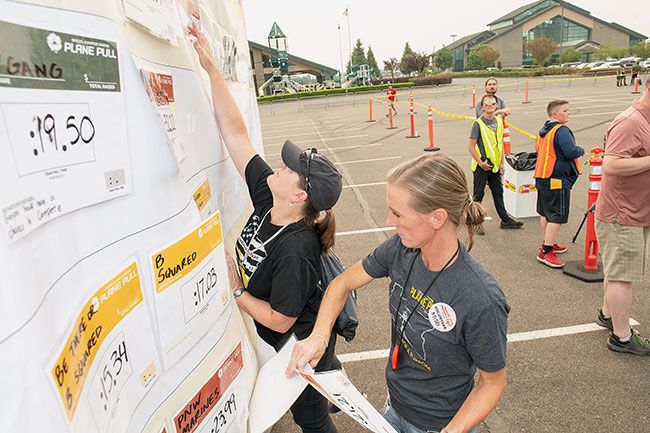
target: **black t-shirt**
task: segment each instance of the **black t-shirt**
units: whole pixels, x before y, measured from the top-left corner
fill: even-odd
[[[267,183],[268,177],[274,172],[260,156],[256,155],[248,164],[245,171],[245,176],[254,209],[236,243],[235,254],[240,273],[248,292],[257,298],[267,301],[275,311],[297,319],[293,326],[285,333],[276,332],[255,321],[257,332],[264,341],[279,350],[289,336],[294,332],[299,339],[307,337],[311,332],[316,319],[317,310],[321,297],[318,285],[320,278],[320,261],[321,247],[317,233],[301,220],[283,228],[272,224],[269,212],[273,205],[273,197]]]

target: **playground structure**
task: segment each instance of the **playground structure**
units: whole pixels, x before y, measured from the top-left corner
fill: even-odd
[[[372,72],[368,64],[364,64],[352,66],[350,73],[343,76],[341,82],[341,87],[344,88],[359,86],[366,86],[371,85]]]
[[[318,82],[318,78],[313,74],[307,73],[298,73],[290,74],[289,67],[288,39],[275,21],[268,36],[269,57],[268,61],[272,69],[271,75],[258,89],[259,95],[295,93],[299,92],[326,89],[326,84]],[[363,78],[369,73],[364,70],[359,73],[359,77]]]

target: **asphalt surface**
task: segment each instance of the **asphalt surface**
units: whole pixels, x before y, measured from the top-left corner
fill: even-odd
[[[479,428],[479,432],[650,432],[650,395],[646,381],[650,376],[650,359],[612,352],[606,348],[607,330],[593,326],[596,312],[602,301],[602,283],[585,283],[541,264],[535,259],[541,240],[538,218],[525,218],[522,230],[502,230],[488,191],[484,204],[492,220],[485,223],[486,236],[476,236],[472,253],[500,283],[512,308],[509,319],[508,384],[505,396],[495,410]],[[350,232],[386,228],[385,175],[392,166],[422,154],[422,148],[428,144],[426,110],[416,104],[415,125],[422,138],[408,139],[408,91],[400,91],[396,129],[387,129],[386,106],[374,103],[375,122],[368,122],[368,97],[381,98],[381,93],[308,99],[261,105],[260,112],[267,159],[274,168],[279,164],[279,152],[284,138],[290,138],[302,147],[316,147],[339,165],[346,187],[335,209],[338,233],[336,251],[347,266],[362,258],[394,232],[388,230],[363,233]],[[578,145],[588,149],[601,145],[608,123],[638,96],[631,94],[630,88],[616,88],[614,77],[608,78],[544,83],[542,79],[530,79],[528,104],[524,104],[524,84],[517,79],[501,79],[498,93],[512,110],[509,122],[534,135],[546,119],[546,104],[554,98],[570,100],[571,118],[569,125],[575,133]],[[387,280],[376,280],[359,291],[360,325],[356,339],[350,344],[339,338],[337,353],[343,356],[388,348],[390,321],[387,306]],[[471,85],[476,84],[478,101],[482,93],[484,79],[456,79],[452,85],[413,89],[414,101],[450,113],[471,116]],[[471,122],[434,115],[436,145],[458,162],[471,180],[470,158],[466,149]],[[386,358],[344,362],[344,367],[352,380],[377,408],[381,408],[386,396],[384,373]],[[586,211],[588,180],[585,172],[573,189],[569,222],[561,230],[558,241],[571,247],[562,260],[583,260],[585,229],[574,244],[570,242]],[[640,323],[637,327],[642,335],[650,335],[648,281],[634,287],[632,317]],[[512,152],[534,151],[534,140],[512,130]],[[340,433],[366,431],[343,414],[336,414],[334,420]],[[288,414],[274,427],[273,432],[299,432]],[[530,331],[548,331],[530,335]]]

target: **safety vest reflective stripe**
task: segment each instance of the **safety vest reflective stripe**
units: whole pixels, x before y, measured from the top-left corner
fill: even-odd
[[[557,131],[562,125],[558,124],[553,127],[543,138],[538,134],[536,141],[537,160],[535,165],[534,178],[550,178],[553,172],[557,159],[554,144],[554,138]],[[582,168],[578,159],[574,159],[574,163],[579,174],[582,174]]]
[[[493,165],[492,172],[497,173],[501,163],[503,152],[503,142],[504,128],[503,121],[500,116],[496,116],[497,129],[496,133],[486,125],[480,117],[475,120],[479,126],[481,136],[481,140],[484,146],[486,155],[483,155],[492,162]],[[478,165],[476,161],[472,159],[472,164],[471,168],[474,172]],[[480,157],[482,155],[478,146],[478,139],[475,148]]]

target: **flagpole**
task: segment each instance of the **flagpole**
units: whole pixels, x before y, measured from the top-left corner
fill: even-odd
[[[339,79],[339,83],[342,88],[342,74],[343,68],[342,51],[341,34],[341,30],[340,23],[337,23],[338,27],[339,46],[340,58],[340,64]]]
[[[351,33],[350,29],[349,10],[348,5],[346,5],[346,14],[348,26],[348,30],[349,50],[349,59],[350,67],[352,67],[351,58],[352,51],[351,44]]]

